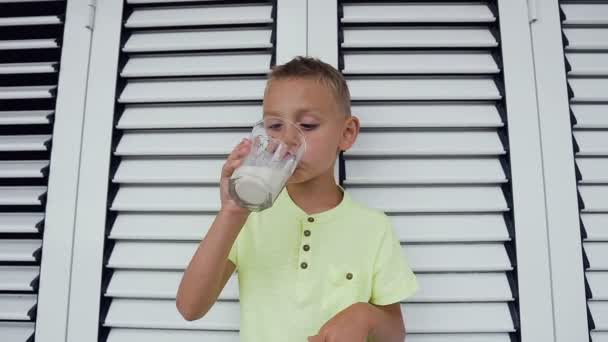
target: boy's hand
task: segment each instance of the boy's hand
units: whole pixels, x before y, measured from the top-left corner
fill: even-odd
[[[233,173],[241,164],[251,149],[251,141],[248,139],[243,139],[233,150],[227,159],[222,169],[220,181],[220,190],[221,210],[227,212],[239,215],[248,215],[251,210],[239,206],[235,200],[230,196],[229,189],[229,180]]]
[[[366,315],[366,303],[356,303],[340,312],[326,323],[322,327],[317,335],[308,338],[308,342],[365,342],[369,334],[370,328]]]

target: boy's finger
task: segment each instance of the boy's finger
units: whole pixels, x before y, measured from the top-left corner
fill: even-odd
[[[237,167],[241,164],[241,161],[242,160],[239,159],[235,160],[227,161],[224,165],[221,172],[222,176],[226,178],[231,177]]]
[[[324,342],[323,337],[319,335],[314,335],[316,336],[312,336],[308,337],[308,342]]]
[[[237,159],[244,156],[245,155],[249,152],[249,140],[245,139],[242,140],[233,150],[230,154],[227,159],[227,161]]]

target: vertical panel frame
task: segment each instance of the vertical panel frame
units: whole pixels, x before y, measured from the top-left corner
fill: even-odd
[[[58,83],[58,89],[54,119],[51,156],[45,217],[37,312],[37,318],[35,335],[37,341],[65,341],[69,300],[69,285],[71,274],[71,261],[73,249],[73,239],[82,135],[86,94],[86,87],[91,38],[91,32],[87,29],[89,8],[87,1],[71,0],[67,2]]]
[[[112,150],[111,146],[119,53],[122,24],[123,0],[106,0],[99,1],[97,5],[91,52],[91,57],[83,133],[81,166],[76,217],[76,228],[74,238],[74,252],[72,264],[71,296],[69,310],[67,336],[66,341],[96,341],[98,336],[102,266],[103,261],[104,241],[108,193],[109,164]]]
[[[525,0],[499,0],[498,5],[501,39],[501,46],[508,118],[510,155],[513,193],[514,216],[516,231],[516,245],[520,316],[521,339],[526,342],[554,340],[554,323],[552,317],[551,277],[550,272],[544,187],[537,108],[535,93],[534,74],[528,17],[528,8]]]
[[[307,29],[308,19],[307,0],[276,0],[277,11],[276,22],[277,37],[276,42],[276,64],[284,64],[296,56],[305,56],[307,53],[307,38],[308,34]]]
[[[566,74],[565,59],[563,48],[559,0],[536,0],[536,20],[531,26],[539,113],[541,141],[543,157],[549,243],[551,261],[555,331],[555,341],[561,342],[572,341],[585,341],[589,339],[586,303],[582,248],[575,166]]]

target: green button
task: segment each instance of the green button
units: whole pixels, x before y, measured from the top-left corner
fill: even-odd
[[[316,220],[312,217],[309,217],[308,220],[308,222],[312,223],[313,222]]]
[[[302,269],[307,269],[308,265],[306,262],[302,262],[301,265],[300,265]]]
[[[310,246],[308,245],[304,245],[303,248],[304,251],[309,251],[310,250]]]
[[[307,237],[311,235],[311,234],[310,230],[305,230],[304,233],[305,236]]]
[[[349,273],[346,274],[346,279],[350,280],[353,279],[353,274],[349,272]]]

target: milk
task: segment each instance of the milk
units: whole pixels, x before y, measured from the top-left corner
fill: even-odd
[[[262,210],[271,206],[274,201],[283,188],[287,179],[291,175],[291,171],[287,168],[275,168],[264,166],[259,166],[243,165],[236,170],[231,178],[231,191],[234,191],[237,198],[245,206],[255,210]]]

